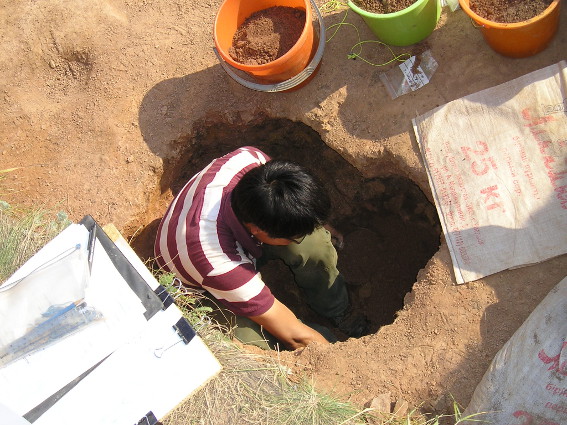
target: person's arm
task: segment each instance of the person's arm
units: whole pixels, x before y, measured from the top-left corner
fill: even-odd
[[[249,318],[265,328],[266,330],[290,349],[295,349],[307,346],[310,342],[315,342],[327,344],[328,342],[321,334],[298,320],[294,313],[279,301],[276,298],[273,305],[267,312],[257,316],[250,316]]]

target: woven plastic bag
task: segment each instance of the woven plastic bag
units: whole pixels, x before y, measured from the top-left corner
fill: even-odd
[[[556,286],[536,308],[522,325],[496,355],[473,395],[472,400],[462,416],[483,413],[473,417],[477,422],[465,421],[466,424],[478,424],[478,419],[494,425],[567,425],[567,277]]]

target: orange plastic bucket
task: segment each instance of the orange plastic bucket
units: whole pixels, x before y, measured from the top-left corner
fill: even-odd
[[[218,11],[214,24],[214,40],[216,49],[223,60],[233,67],[241,70],[261,81],[275,83],[284,81],[297,75],[304,69],[309,62],[314,47],[314,33],[311,8],[308,0],[225,0]],[[234,61],[228,52],[232,44],[234,35],[240,25],[251,15],[255,12],[275,6],[283,6],[301,9],[306,11],[306,21],[305,26],[297,42],[287,53],[275,60],[261,65],[247,65]]]
[[[552,39],[557,30],[559,22],[560,0],[554,0],[546,10],[539,15],[533,18],[522,22],[514,23],[499,23],[488,20],[478,15],[469,8],[470,0],[459,0],[460,6],[469,17],[478,24],[485,40],[492,49],[501,54],[506,56],[518,58],[527,57],[535,54],[545,49]]]

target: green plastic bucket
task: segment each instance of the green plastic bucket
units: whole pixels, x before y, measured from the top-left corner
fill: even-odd
[[[405,9],[397,12],[385,14],[372,13],[364,10],[357,6],[350,0],[348,0],[348,4],[351,9],[362,17],[362,18],[379,40],[389,45],[398,46],[407,46],[420,42],[431,34],[435,28],[439,19],[441,12],[441,7],[440,0],[418,0],[413,4]]]

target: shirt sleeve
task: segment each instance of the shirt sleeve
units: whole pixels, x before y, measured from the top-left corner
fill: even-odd
[[[264,313],[272,307],[275,298],[269,289],[264,283],[260,274],[256,271],[252,262],[249,263],[245,262],[238,263],[234,262],[223,269],[227,270],[222,273],[210,274],[203,279],[202,287],[206,290],[234,313],[241,316],[256,316]]]

